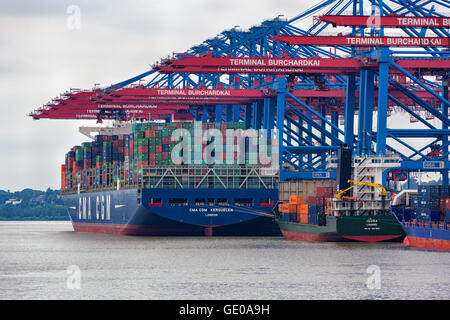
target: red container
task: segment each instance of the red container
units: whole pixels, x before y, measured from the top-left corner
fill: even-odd
[[[450,198],[448,197],[446,198],[445,199],[445,211],[446,211],[450,210]]]
[[[331,187],[320,186],[322,187],[317,187],[316,192],[317,196],[319,197],[323,197],[327,198],[328,197],[332,197],[333,195],[333,188]]]
[[[324,198],[322,197],[315,196],[312,196],[308,197],[308,202],[307,204],[311,206],[322,206],[324,202]]]
[[[156,152],[162,152],[162,145],[156,145]]]
[[[307,202],[307,204],[311,206],[315,206],[317,205],[316,202],[316,197],[312,196],[309,196]]]
[[[152,152],[150,153],[149,154],[149,160],[155,160],[156,158],[156,153]]]
[[[169,159],[168,154],[168,152],[162,152],[162,159],[164,160],[168,160]]]

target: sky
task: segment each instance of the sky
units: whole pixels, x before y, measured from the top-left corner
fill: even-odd
[[[45,0],[33,1],[1,0],[0,5],[0,128],[0,189],[14,191],[26,188],[41,189],[60,187],[60,166],[64,161],[65,153],[73,146],[88,140],[77,131],[79,126],[94,126],[96,121],[64,120],[33,120],[28,114],[70,88],[91,89],[96,83],[105,86],[122,81],[148,70],[152,64],[174,52],[182,52],[225,30],[237,26],[246,29],[283,13],[288,19],[302,12],[311,3],[302,1],[276,0],[243,1],[235,0],[183,0],[161,1],[152,0],[108,1]],[[74,6],[79,9],[79,29],[73,28]]]
[[[33,120],[28,114],[70,88],[91,89],[96,83],[105,86],[119,82],[149,70],[151,65],[174,52],[182,52],[225,30],[238,26],[245,29],[282,14],[287,18],[292,18],[319,1],[263,0],[256,1],[228,0],[183,0],[161,1],[152,0],[106,1],[47,0],[33,1],[1,0],[0,5],[0,153],[0,189],[14,191],[30,188],[43,190],[49,187],[56,189],[60,187],[60,165],[64,163],[64,155],[71,147],[88,140],[78,132],[78,126],[94,126],[96,121],[64,120]],[[73,25],[74,9],[79,10],[79,24]]]

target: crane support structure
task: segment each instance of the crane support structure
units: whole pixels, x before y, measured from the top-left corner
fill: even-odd
[[[131,120],[161,119],[170,122],[176,119],[208,122],[235,121],[245,122],[247,128],[275,130],[279,135],[280,179],[334,179],[336,175],[330,164],[340,146],[346,143],[358,157],[398,158],[403,163],[417,162],[420,169],[426,163],[448,163],[450,154],[449,145],[450,124],[448,91],[450,72],[450,18],[445,16],[450,6],[446,1],[438,0],[416,1],[392,0],[319,0],[309,8],[288,20],[281,16],[267,20],[246,30],[236,27],[226,30],[180,53],[173,53],[154,64],[151,69],[118,83],[83,91],[73,89],[64,93],[30,113],[34,119]],[[448,167],[435,169],[443,174],[443,183],[448,185]]]

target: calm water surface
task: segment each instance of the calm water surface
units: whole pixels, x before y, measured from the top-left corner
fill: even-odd
[[[170,238],[135,237],[74,233],[70,222],[0,222],[0,299],[243,299],[450,299],[450,253],[403,248],[401,243],[351,243],[343,244],[290,241],[279,238]],[[366,283],[371,274],[367,273],[367,268],[372,265],[378,266],[380,271],[380,289],[369,289]],[[77,266],[80,271],[80,289],[74,289],[67,270],[70,266]]]

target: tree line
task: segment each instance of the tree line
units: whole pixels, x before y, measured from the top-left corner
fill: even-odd
[[[53,190],[49,188],[45,191],[42,191],[30,189],[25,189],[21,191],[13,192],[0,190],[0,220],[69,220],[66,207],[65,207],[59,190]],[[17,204],[5,203],[12,199],[22,202]]]

